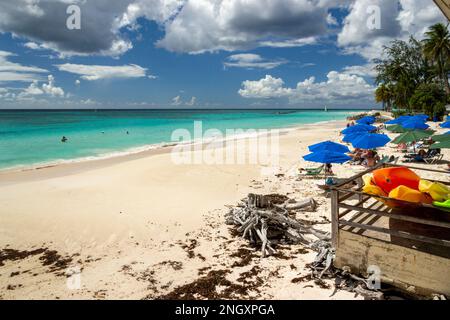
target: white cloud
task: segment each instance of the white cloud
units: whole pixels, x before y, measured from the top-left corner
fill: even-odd
[[[406,40],[411,34],[419,39],[423,38],[423,34],[430,25],[439,22],[444,22],[445,18],[434,3],[429,0],[359,0],[353,2],[350,6],[350,12],[344,20],[344,25],[338,36],[338,45],[343,49],[344,53],[351,54],[358,54],[369,60],[380,57],[383,47],[396,38]],[[379,9],[380,24],[379,28],[375,28],[373,17]]]
[[[186,2],[174,19],[168,21],[165,25],[165,37],[156,44],[170,51],[195,53],[210,52],[221,50],[233,51],[240,49],[247,49],[259,46],[293,46],[302,45],[305,39],[310,42],[315,37],[326,34],[327,28],[327,21],[329,1],[289,0],[197,0]]]
[[[35,42],[27,42],[23,44],[23,46],[29,49],[34,50],[45,50],[49,49],[49,48],[42,44],[39,44]]]
[[[44,94],[44,92],[39,86],[38,81],[35,81],[31,83],[28,88],[27,88],[23,90],[25,91],[21,92],[21,96],[29,96],[40,95]]]
[[[327,76],[327,80],[323,82],[316,82],[315,77],[311,77],[301,82],[297,83],[296,87],[291,88],[285,86],[284,82],[281,78],[277,78],[267,75],[262,79],[254,81],[247,80],[242,83],[242,87],[238,92],[243,98],[266,99],[288,98],[291,103],[307,103],[317,105],[321,105],[325,103],[336,105],[347,103],[353,104],[364,103],[372,103],[373,97],[374,87],[366,82],[362,77],[346,73],[340,73],[336,71],[330,71]]]
[[[75,74],[80,75],[82,80],[92,81],[106,79],[129,78],[137,78],[146,77],[147,69],[140,66],[134,64],[118,66],[92,65],[88,65],[65,63],[67,64],[55,65],[59,70]]]
[[[258,46],[265,47],[284,48],[303,47],[303,46],[316,44],[318,42],[316,37],[309,37],[305,38],[297,39],[292,39],[280,41],[261,41]]]
[[[342,72],[346,74],[356,75],[364,77],[376,77],[377,73],[375,70],[375,64],[373,63],[369,63],[362,65],[346,66],[343,70]]]
[[[264,69],[272,69],[289,62],[285,60],[268,60],[261,57],[260,55],[246,53],[248,54],[237,54],[229,56],[223,64],[227,67],[234,67],[251,69],[255,69],[259,68]]]
[[[242,87],[239,91],[239,93],[242,97],[249,98],[276,98],[285,97],[289,96],[292,90],[288,88],[284,88],[284,81],[280,78],[275,78],[270,75],[266,75],[265,78],[261,79],[257,81],[253,81],[247,80],[242,83]]]
[[[194,96],[192,96],[190,101],[185,104],[188,106],[194,106],[196,104],[197,98]]]
[[[170,103],[174,106],[180,106],[182,104],[182,100],[180,96],[177,96],[172,99],[172,103]]]
[[[27,66],[17,63],[12,62],[8,59],[15,56],[13,53],[5,51],[0,51],[0,82],[10,82],[14,81],[27,82],[31,82],[42,79],[42,73],[47,73],[48,71],[42,68],[31,66]]]
[[[336,18],[330,13],[329,13],[326,20],[329,25],[334,26],[338,26],[339,24]]]
[[[192,96],[190,100],[186,102],[184,101],[180,95],[176,96],[177,97],[172,98],[171,105],[174,106],[183,106],[181,105],[188,106],[192,106],[196,105],[197,101],[197,98],[194,96]]]
[[[52,97],[64,97],[64,90],[60,87],[55,86],[55,80],[53,75],[48,75],[48,83],[43,83],[41,87],[39,87],[39,81],[34,81],[25,89],[19,94],[18,98],[29,98],[29,97],[45,95]]]
[[[129,39],[120,31],[120,27],[117,22],[119,17],[126,11],[128,4],[135,0],[112,0],[78,1],[56,0],[49,1],[33,0],[1,0],[0,5],[0,32],[9,32],[15,36],[28,40],[28,48],[36,50],[43,49],[50,49],[56,51],[65,56],[72,55],[87,55],[91,54],[110,55],[119,55],[133,47]],[[66,12],[68,5],[75,3],[81,7],[81,30],[69,30],[66,26],[66,20],[68,16]]]
[[[44,83],[42,86],[42,90],[49,95],[54,96],[63,97],[64,95],[64,91],[62,88],[58,87],[55,86],[55,81],[53,75],[48,75],[48,83]]]
[[[89,98],[88,99],[80,100],[80,102],[79,103],[83,105],[100,105],[100,103],[96,101]]]

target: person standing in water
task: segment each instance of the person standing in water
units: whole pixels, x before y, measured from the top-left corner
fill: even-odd
[[[63,136],[61,140],[61,142],[65,143],[68,139],[64,136]]]

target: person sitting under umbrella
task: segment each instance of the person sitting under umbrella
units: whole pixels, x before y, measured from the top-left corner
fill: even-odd
[[[427,154],[427,152],[423,149],[421,149],[417,154],[416,156],[415,154],[414,161],[417,162],[425,162],[425,160],[424,160]]]
[[[326,163],[324,168],[326,176],[327,175],[332,175],[330,176],[334,175],[332,168],[332,165],[330,163]]]
[[[355,148],[353,152],[349,153],[349,156],[354,160],[352,161],[358,163],[362,161],[363,150],[359,148]]]
[[[362,164],[363,165],[367,167],[372,167],[376,165],[376,164],[380,159],[376,151],[371,150],[367,150],[362,157],[364,160]]]

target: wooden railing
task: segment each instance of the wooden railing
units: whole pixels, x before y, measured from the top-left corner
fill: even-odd
[[[447,239],[436,238],[404,231],[396,230],[353,221],[344,219],[349,214],[353,212],[365,213],[373,215],[377,217],[386,217],[402,221],[424,225],[425,226],[445,228],[450,234],[450,213],[428,204],[415,204],[391,198],[380,196],[375,197],[362,191],[362,187],[351,189],[344,187],[354,180],[360,186],[360,181],[364,175],[382,167],[406,167],[418,171],[425,171],[441,173],[447,175],[450,173],[444,171],[419,167],[414,167],[398,165],[381,164],[373,168],[360,173],[332,188],[331,189],[331,207],[332,229],[332,237],[333,247],[337,249],[339,242],[339,230],[346,226],[356,228],[363,230],[368,230],[393,236],[446,247],[450,248],[450,241]],[[393,210],[380,201],[367,202],[372,199],[383,200],[400,205],[405,209],[400,210]],[[423,211],[432,212],[435,218],[418,217],[411,214],[412,210],[415,212],[419,212]],[[355,204],[344,203],[347,200],[355,196],[358,196],[358,202]],[[450,182],[438,181],[449,186]],[[365,208],[364,204],[368,204]]]

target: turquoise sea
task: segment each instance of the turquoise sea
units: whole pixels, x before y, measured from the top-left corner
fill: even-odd
[[[351,111],[291,110],[281,110],[169,110],[133,110],[49,111],[0,111],[0,169],[33,166],[94,157],[104,157],[111,156],[120,152],[135,152],[137,148],[160,145],[166,143],[172,143],[171,136],[174,130],[182,128],[193,132],[193,121],[202,121],[203,130],[213,128],[221,130],[225,134],[225,129],[261,129],[282,128],[302,124],[345,119]],[[69,139],[65,144],[61,142],[62,135]]]

